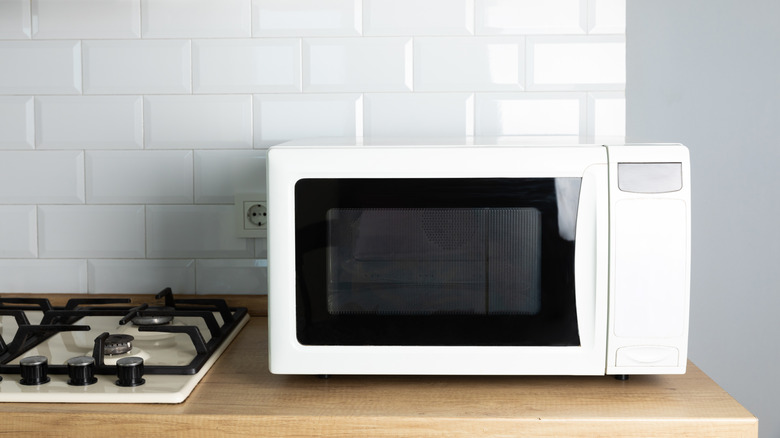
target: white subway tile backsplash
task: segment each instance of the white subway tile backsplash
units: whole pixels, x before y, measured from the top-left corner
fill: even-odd
[[[267,239],[235,238],[235,194],[266,195],[266,147],[290,140],[319,137],[443,137],[524,135],[542,140],[551,136],[625,136],[625,0],[0,0],[0,225],[0,292],[151,293],[170,285],[177,293],[266,293]]]
[[[259,259],[268,259],[267,246],[267,238],[256,238],[252,240],[256,241],[255,242],[255,257]]]
[[[2,0],[0,3],[0,39],[29,39],[31,36],[31,19],[30,0]]]
[[[3,64],[0,70],[0,94],[81,94],[81,43],[77,41],[0,41],[0,58]]]
[[[626,101],[623,92],[596,92],[588,94],[588,109],[589,117],[588,136],[606,136],[625,137],[626,107]]]
[[[135,40],[107,40],[83,42],[84,90],[85,94],[143,94],[166,93],[191,93],[190,40]]]
[[[268,290],[267,281],[267,260],[227,259],[219,259],[215,260],[197,260],[196,281],[198,294],[267,294]]]
[[[51,0],[32,0],[32,37],[38,39],[52,39],[69,38],[73,39],[104,38],[140,38],[140,0],[85,0],[73,1]]]
[[[270,39],[197,40],[192,42],[193,88],[195,93],[251,93],[274,92],[293,92],[300,91],[301,61],[299,39],[274,38]]]
[[[87,151],[86,156],[86,203],[103,204],[144,204],[193,203],[193,151],[166,150],[164,151]]]
[[[373,92],[411,91],[413,78],[412,61],[413,56],[412,39],[403,37],[378,37],[374,38],[339,38],[303,39],[303,90],[309,92]]]
[[[154,294],[166,287],[170,287],[176,294],[195,294],[195,260],[141,260],[119,259],[90,259],[88,265],[89,294]]]
[[[383,93],[381,94],[366,94],[365,99],[365,134],[370,137],[418,136],[423,137],[458,137],[474,135],[474,96],[468,93],[411,93],[405,94]]]
[[[541,135],[582,136],[586,135],[586,101],[584,93],[536,93],[525,95],[503,93],[499,94],[488,93],[476,95],[476,136],[509,136],[513,135],[536,136]]]
[[[202,204],[233,204],[235,194],[259,194],[264,196],[266,192],[266,150],[241,151],[237,150],[209,150],[207,151],[195,151],[194,171],[195,197],[195,203]]]
[[[476,0],[476,34],[584,34],[586,29],[587,15],[587,0]]]
[[[142,12],[141,20],[143,24],[143,38],[151,38],[208,37],[212,38],[229,37],[249,37],[251,32],[251,0],[141,0]]]
[[[421,37],[415,39],[414,48],[414,91],[518,91],[523,89],[524,75],[524,62],[525,42],[523,37],[480,37],[476,38],[454,37]]]
[[[0,96],[0,150],[9,149],[32,149],[34,145],[34,101],[32,96]]]
[[[254,256],[254,249],[251,239],[247,239],[235,237],[234,205],[148,205],[147,210],[147,258],[250,258]]]
[[[90,205],[41,205],[38,212],[39,256],[43,258],[143,258],[145,254],[144,241],[144,206],[110,205],[106,206]]]
[[[360,36],[362,28],[362,0],[252,0],[252,18],[253,36],[260,37],[301,36]]]
[[[373,36],[380,35],[388,36],[399,35],[470,35],[474,33],[474,0],[364,0],[364,34]]]
[[[37,256],[37,214],[35,205],[0,205],[0,248],[0,258],[29,258]]]
[[[624,34],[626,23],[626,0],[589,0],[589,34]]]
[[[35,98],[35,128],[37,149],[138,149],[143,147],[142,128],[142,98],[138,96],[43,96]]]
[[[527,69],[528,90],[622,90],[625,86],[625,39],[621,36],[587,36],[583,37],[528,37],[528,58],[532,60]]]
[[[362,135],[362,95],[350,93],[330,94],[304,93],[306,94],[266,94],[254,96],[254,121],[255,147],[266,147],[286,141],[299,138],[324,137],[354,137]]]
[[[36,260],[6,259],[0,261],[0,293],[87,293],[87,267],[86,260]]]
[[[252,130],[251,95],[197,95],[175,96],[158,95],[144,97],[144,135],[146,148],[173,149],[207,148],[211,149],[232,148],[252,148]]]
[[[0,151],[0,204],[73,203],[83,203],[85,194],[84,169],[84,151]]]

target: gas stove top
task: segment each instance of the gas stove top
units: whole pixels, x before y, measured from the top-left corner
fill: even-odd
[[[165,304],[128,305],[130,299],[72,299],[63,307],[53,307],[47,299],[15,298],[0,298],[0,402],[147,403],[180,403],[186,398],[249,319],[246,307],[229,307],[223,299],[175,299],[169,287],[155,296]]]

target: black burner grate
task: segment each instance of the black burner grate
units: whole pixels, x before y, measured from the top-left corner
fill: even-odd
[[[247,309],[243,307],[229,307],[225,301],[220,299],[175,299],[170,288],[165,288],[154,297],[164,300],[165,306],[154,306],[147,304],[136,306],[120,306],[116,305],[130,303],[130,299],[102,298],[70,299],[64,307],[52,306],[48,299],[34,298],[0,298],[0,315],[13,316],[19,328],[9,343],[0,336],[0,373],[20,373],[20,365],[10,363],[31,349],[58,333],[69,331],[89,331],[89,326],[76,323],[85,316],[117,316],[121,325],[138,316],[162,316],[202,318],[210,334],[210,340],[206,342],[198,326],[192,325],[139,326],[138,331],[177,333],[185,333],[192,342],[197,354],[188,365],[144,365],[145,374],[160,374],[187,375],[196,374],[247,314]],[[103,333],[96,337],[92,354],[96,363],[95,374],[116,375],[116,365],[105,365],[104,357],[105,341],[110,333]],[[31,324],[25,314],[26,310],[44,312],[40,324]],[[67,364],[49,364],[48,369],[49,374],[67,374]],[[214,316],[215,311],[222,319],[221,325]]]

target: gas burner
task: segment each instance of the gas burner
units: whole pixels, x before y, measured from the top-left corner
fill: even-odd
[[[136,326],[156,326],[168,324],[174,319],[173,313],[175,310],[173,307],[164,306],[160,307],[149,307],[145,312],[139,312],[139,314],[131,319],[131,323]]]
[[[120,325],[116,332],[120,334],[124,334],[132,336],[137,341],[163,341],[170,340],[176,336],[176,333],[170,332],[139,330],[146,326],[138,326],[134,324]],[[178,320],[174,320],[169,323],[161,325],[160,327],[172,326],[177,327],[187,325],[183,322]],[[156,326],[147,326],[151,328]]]
[[[104,354],[108,356],[126,354],[132,350],[132,342],[135,338],[133,336],[125,334],[111,334],[104,340]]]

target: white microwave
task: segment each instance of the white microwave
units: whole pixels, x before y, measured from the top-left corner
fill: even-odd
[[[585,375],[680,374],[686,371],[689,312],[690,231],[690,186],[688,149],[681,145],[524,144],[520,139],[465,139],[461,141],[303,142],[271,147],[268,151],[269,362],[272,373],[326,375],[342,374]]]

